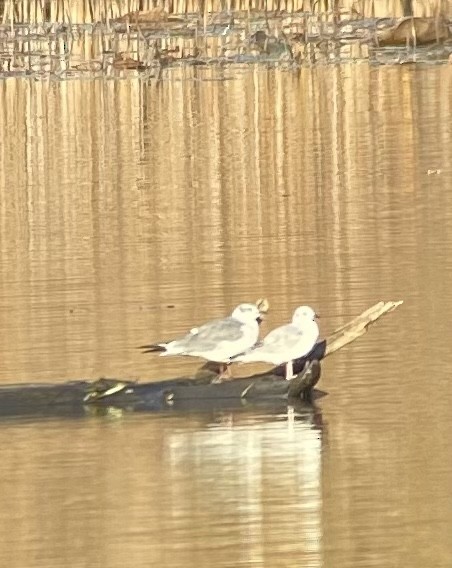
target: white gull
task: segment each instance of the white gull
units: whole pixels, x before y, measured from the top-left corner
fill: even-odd
[[[261,315],[256,304],[242,303],[236,307],[230,316],[223,319],[213,320],[193,329],[183,337],[166,343],[160,343],[152,345],[142,346],[145,352],[161,351],[160,356],[169,356],[174,355],[199,357],[214,362],[221,363],[220,376],[227,373],[229,364],[234,356],[247,351],[255,345],[258,339],[259,331],[259,322]]]
[[[307,306],[300,306],[295,310],[291,323],[284,325],[273,330],[257,345],[249,351],[233,359],[234,362],[237,361],[245,363],[252,362],[263,362],[279,366],[286,363],[286,374],[285,378],[289,380],[294,377],[293,372],[293,360],[306,356],[312,351],[319,337],[319,329],[316,320],[317,315],[311,307]]]

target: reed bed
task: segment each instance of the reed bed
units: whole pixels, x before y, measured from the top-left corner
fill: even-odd
[[[35,24],[44,22],[75,23],[88,23],[107,22],[134,12],[148,12],[156,8],[162,8],[169,14],[185,14],[196,13],[202,17],[212,13],[250,11],[307,12],[321,14],[333,12],[337,14],[350,13],[364,17],[434,16],[440,14],[447,16],[451,15],[451,4],[449,0],[160,0],[11,0],[0,0],[0,21],[4,24],[9,23],[13,25],[17,23]]]
[[[0,77],[17,76],[52,77],[60,79],[84,76],[115,76],[138,72],[143,78],[162,77],[164,71],[181,65],[198,66],[253,62],[269,64],[298,65],[370,58],[380,62],[392,62],[445,60],[452,55],[451,27],[452,21],[442,12],[433,17],[415,17],[406,19],[365,17],[354,8],[349,12],[340,4],[314,3],[304,12],[305,2],[286,1],[283,9],[270,10],[268,5],[262,9],[262,0],[258,0],[243,10],[243,3],[232,4],[232,0],[217,6],[214,2],[204,3],[201,11],[193,5],[179,5],[152,6],[150,2],[123,1],[95,3],[87,0],[71,3],[64,0],[33,3],[8,1],[2,3],[3,15],[0,25]],[[366,11],[369,6],[362,1],[360,7]],[[194,10],[181,14],[182,7]],[[419,49],[422,43],[429,44],[425,49]],[[215,6],[222,9],[218,12],[212,11]]]

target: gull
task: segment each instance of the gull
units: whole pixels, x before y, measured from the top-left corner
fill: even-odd
[[[286,365],[286,374],[285,378],[288,380],[294,378],[293,369],[293,360],[306,356],[312,351],[319,337],[319,329],[316,321],[317,315],[311,307],[307,306],[300,306],[295,311],[293,315],[292,322],[272,330],[262,341],[249,351],[234,358],[233,361],[238,361],[243,363],[254,362],[261,362],[270,363],[278,366],[284,364]]]
[[[229,365],[233,357],[250,349],[257,343],[259,332],[259,323],[262,316],[257,305],[248,303],[242,303],[236,307],[230,316],[223,319],[214,320],[192,329],[184,337],[165,343],[141,346],[145,353],[159,351],[161,356],[177,355],[198,357],[221,364],[219,378],[230,376]]]

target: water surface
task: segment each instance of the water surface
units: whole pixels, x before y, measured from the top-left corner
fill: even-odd
[[[141,356],[135,346],[174,335],[209,318],[228,313],[237,303],[267,296],[271,305],[266,330],[287,320],[298,304],[307,302],[320,312],[322,329],[326,334],[380,299],[405,300],[404,306],[381,321],[363,338],[325,361],[320,387],[329,393],[311,409],[264,408],[191,414],[133,415],[111,410],[106,417],[90,410],[84,419],[0,421],[2,456],[0,468],[0,555],[9,566],[262,566],[357,567],[450,565],[452,511],[447,503],[452,488],[450,350],[452,210],[452,67],[372,67],[364,64],[288,71],[257,68],[221,72],[194,69],[157,84],[135,80],[45,82],[10,79],[0,83],[0,382],[52,381],[108,376],[152,380],[194,372],[197,362]]]

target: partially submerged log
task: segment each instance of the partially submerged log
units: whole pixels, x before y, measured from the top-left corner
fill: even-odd
[[[139,383],[115,379],[102,379],[92,382],[80,380],[57,385],[45,384],[19,384],[0,387],[0,416],[31,414],[60,414],[83,415],[88,407],[116,407],[136,411],[143,410],[185,409],[230,407],[266,401],[310,400],[312,392],[320,377],[320,361],[363,335],[371,324],[400,305],[400,302],[379,302],[324,339],[319,341],[309,356],[294,361],[295,378],[289,381],[284,380],[284,367],[278,367],[265,373],[218,383],[211,382],[218,376],[207,366],[202,367],[202,372],[196,378],[178,378],[155,382]]]

